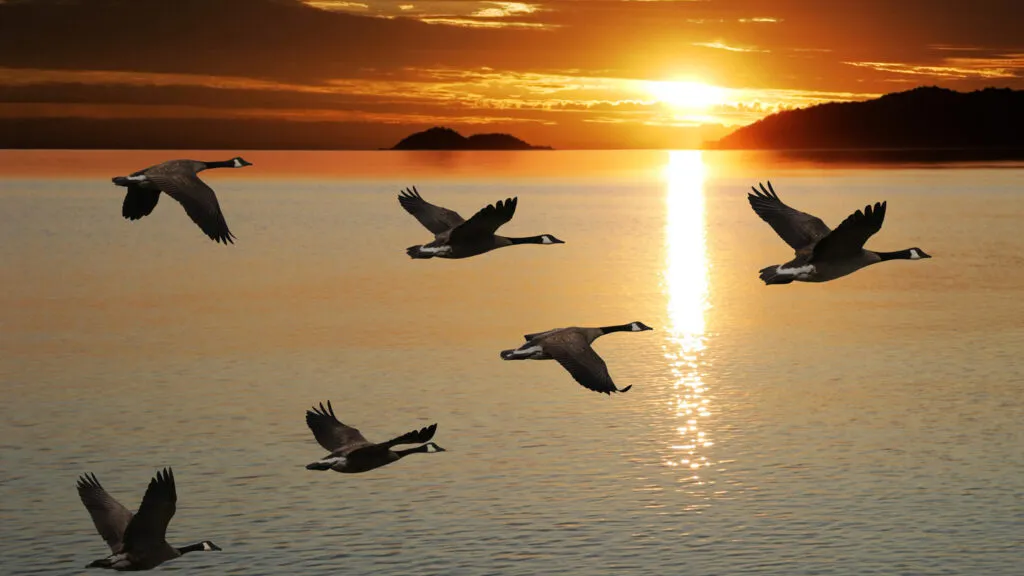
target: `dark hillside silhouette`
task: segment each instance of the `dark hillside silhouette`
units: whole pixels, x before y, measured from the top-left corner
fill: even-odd
[[[403,139],[394,146],[392,150],[548,150],[552,148],[540,146],[533,146],[520,139],[507,134],[479,134],[466,137],[454,130],[443,127],[434,127],[427,130],[415,133]]]
[[[717,142],[705,146],[712,149],[806,149],[935,148],[997,149],[1024,148],[1024,91],[992,88],[966,93],[935,87],[921,87],[908,91],[888,94],[877,99],[861,102],[827,103],[807,108],[780,112],[737,130]]]

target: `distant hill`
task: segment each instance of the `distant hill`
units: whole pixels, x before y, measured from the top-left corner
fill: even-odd
[[[704,145],[710,149],[865,149],[900,148],[935,149],[939,148],[994,149],[1024,148],[1024,91],[992,88],[966,93],[935,87],[921,87],[908,91],[889,94],[873,100],[858,102],[828,103],[801,109],[779,112],[738,130],[716,142]]]
[[[403,139],[390,149],[395,150],[552,150],[549,146],[533,146],[522,140],[507,134],[478,134],[466,137],[454,130],[443,127],[434,127],[427,130],[415,133]]]

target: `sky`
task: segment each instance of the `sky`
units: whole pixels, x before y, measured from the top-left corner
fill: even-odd
[[[1024,2],[1013,0],[854,0],[537,0],[529,2],[447,0],[0,0],[0,118],[208,118],[336,125],[353,147],[389,145],[396,136],[439,124],[468,133],[507,131],[536,144],[569,147],[685,147],[718,137],[776,111],[828,101],[862,100],[923,85],[972,90],[988,86],[1024,88]]]

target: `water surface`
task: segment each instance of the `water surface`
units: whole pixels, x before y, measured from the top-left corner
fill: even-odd
[[[1024,494],[1024,246],[1021,164],[834,164],[736,152],[329,153],[325,152],[244,152],[253,168],[206,172],[239,243],[226,247],[211,243],[166,196],[151,216],[134,223],[120,218],[121,192],[108,179],[174,156],[222,159],[224,152],[46,152],[0,152],[0,392],[0,573],[69,575],[106,551],[73,487],[78,474],[91,470],[124,505],[135,510],[156,468],[174,466],[180,502],[167,536],[176,546],[210,538],[225,551],[187,556],[160,569],[195,574],[808,574],[1017,574],[1023,560]],[[888,199],[887,225],[868,244],[881,251],[921,246],[932,260],[881,264],[827,285],[762,286],[756,270],[790,258],[788,247],[748,208],[748,186],[769,177],[784,200],[835,225],[858,207]],[[565,245],[513,247],[463,261],[411,261],[403,249],[431,238],[394,199],[408,185],[466,217],[501,197],[521,198],[506,235],[555,234]],[[323,455],[302,420],[305,408],[329,398],[341,418],[377,441],[438,421],[437,442],[449,450],[358,475],[310,472],[303,465]],[[610,335],[594,345],[628,394],[608,397],[580,388],[555,362],[501,362],[498,351],[519,345],[523,334],[560,326],[619,324],[637,319],[656,331]]]

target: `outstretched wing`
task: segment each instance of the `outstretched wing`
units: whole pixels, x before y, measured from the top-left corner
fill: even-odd
[[[553,329],[544,331],[536,333],[525,334],[524,339],[528,342],[540,337],[562,330],[562,328]]]
[[[134,550],[149,549],[166,543],[166,529],[176,510],[176,488],[172,470],[166,467],[151,480],[138,511],[126,528],[124,539],[124,550],[128,552]]]
[[[606,363],[593,349],[582,334],[573,332],[546,339],[542,344],[544,351],[551,355],[580,384],[586,388],[598,392],[609,394],[613,392],[624,392],[629,390],[631,386],[621,389],[616,387],[608,371]]]
[[[160,190],[150,190],[134,185],[129,185],[123,202],[122,211],[123,217],[130,220],[137,220],[145,216],[150,214],[157,204],[159,199]]]
[[[812,261],[823,259],[848,257],[857,255],[871,236],[879,231],[882,226],[886,211],[886,201],[866,206],[863,211],[858,210],[845,219],[837,228],[817,243],[814,248]]]
[[[78,478],[77,489],[81,500],[89,512],[95,526],[97,530],[114,553],[120,552],[126,528],[133,517],[132,513],[107,493],[98,481],[95,475],[86,473]]]
[[[748,195],[749,202],[756,214],[770,225],[783,240],[795,250],[806,249],[830,233],[828,226],[819,218],[793,208],[783,203],[773,189],[769,180],[767,190],[763,184],[759,184],[760,190],[752,187],[753,193]]]
[[[418,220],[423,226],[436,235],[451,229],[466,221],[459,214],[452,210],[429,203],[422,198],[415,187],[402,191],[398,197],[401,206]]]
[[[229,230],[214,191],[194,173],[180,171],[151,171],[146,174],[147,178],[162,190],[181,204],[190,218],[198,225],[205,234],[215,241],[225,243],[233,243],[235,237]]]
[[[321,446],[332,453],[339,450],[348,452],[371,444],[357,429],[343,424],[336,417],[329,400],[326,409],[321,402],[319,408],[314,407],[306,412],[306,421],[308,426]]]
[[[485,207],[479,211],[472,217],[452,230],[448,242],[455,243],[462,242],[493,235],[497,229],[509,221],[514,215],[517,204],[517,198],[510,198]]]
[[[437,425],[436,423],[421,429],[408,432],[400,436],[381,444],[383,446],[389,449],[394,446],[404,444],[421,444],[430,441],[436,433]]]

